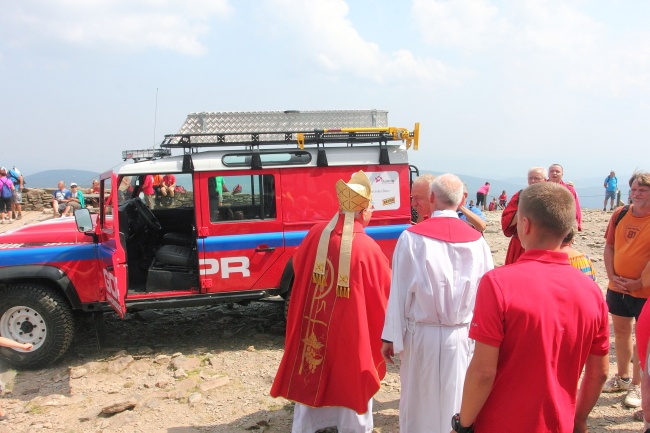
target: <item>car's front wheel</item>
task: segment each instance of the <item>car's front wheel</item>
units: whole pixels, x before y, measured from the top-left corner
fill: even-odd
[[[24,283],[8,286],[0,291],[0,335],[22,343],[31,343],[34,347],[29,351],[4,347],[0,347],[0,359],[5,363],[17,368],[38,368],[51,364],[60,358],[68,350],[74,335],[74,322],[71,308],[61,295],[43,285],[35,283]]]

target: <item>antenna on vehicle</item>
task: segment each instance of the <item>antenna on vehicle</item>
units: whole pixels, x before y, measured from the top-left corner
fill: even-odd
[[[152,149],[153,148],[154,148],[156,144],[156,135],[157,117],[157,113],[158,93],[158,88],[156,88],[155,106],[154,117],[153,139]]]

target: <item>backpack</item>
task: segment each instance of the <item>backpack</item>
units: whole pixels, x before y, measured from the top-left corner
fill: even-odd
[[[0,181],[3,185],[2,186],[2,197],[5,198],[11,198],[13,197],[13,193],[9,183],[5,180]]]
[[[15,187],[17,184],[19,187],[20,183],[19,177],[20,179],[21,173],[17,172],[12,169],[10,169],[7,174],[7,177],[11,180]],[[26,183],[23,177],[23,185],[27,184]]]

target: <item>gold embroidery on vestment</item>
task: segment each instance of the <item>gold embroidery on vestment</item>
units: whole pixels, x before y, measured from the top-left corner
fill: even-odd
[[[316,369],[323,361],[324,357],[323,355],[325,343],[319,340],[316,331],[317,326],[327,328],[329,323],[318,319],[318,314],[326,310],[327,303],[324,299],[333,287],[327,286],[328,276],[333,274],[333,268],[331,263],[327,258],[325,272],[321,275],[312,275],[312,281],[316,286],[312,287],[313,293],[308,309],[302,319],[307,321],[305,333],[302,339],[303,347],[300,365],[298,373],[302,375],[305,365],[310,373],[314,373]],[[317,333],[320,335],[327,335],[327,331]],[[329,278],[331,284],[333,279]]]

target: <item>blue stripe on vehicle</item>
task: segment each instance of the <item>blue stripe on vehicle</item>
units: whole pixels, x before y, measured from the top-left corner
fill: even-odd
[[[365,228],[366,233],[372,238],[376,241],[393,239],[397,239],[401,234],[405,230],[410,227],[410,224],[406,224],[402,225],[396,225],[374,226],[369,226]]]
[[[59,262],[70,261],[78,261],[96,259],[96,245],[92,244],[75,244],[70,245],[35,248],[22,248],[7,250],[0,250],[0,267]]]
[[[203,239],[203,252],[209,252],[252,249],[264,244],[270,247],[283,247],[283,232],[271,232],[269,233],[260,233],[240,235],[214,236]]]
[[[284,233],[278,232],[249,234],[243,235],[214,236],[203,238],[203,243],[202,252],[209,252],[239,250],[255,248],[262,244],[268,245],[270,247],[282,247],[282,236],[284,236],[285,247],[295,247],[299,245],[309,231],[292,231]],[[384,226],[371,226],[365,228],[366,233],[376,241],[397,239],[402,232],[411,225],[388,225]],[[201,249],[200,242],[198,247]]]
[[[296,231],[292,232],[286,232],[285,235],[285,242],[287,247],[297,247],[302,241],[305,237],[307,235],[308,231]]]

